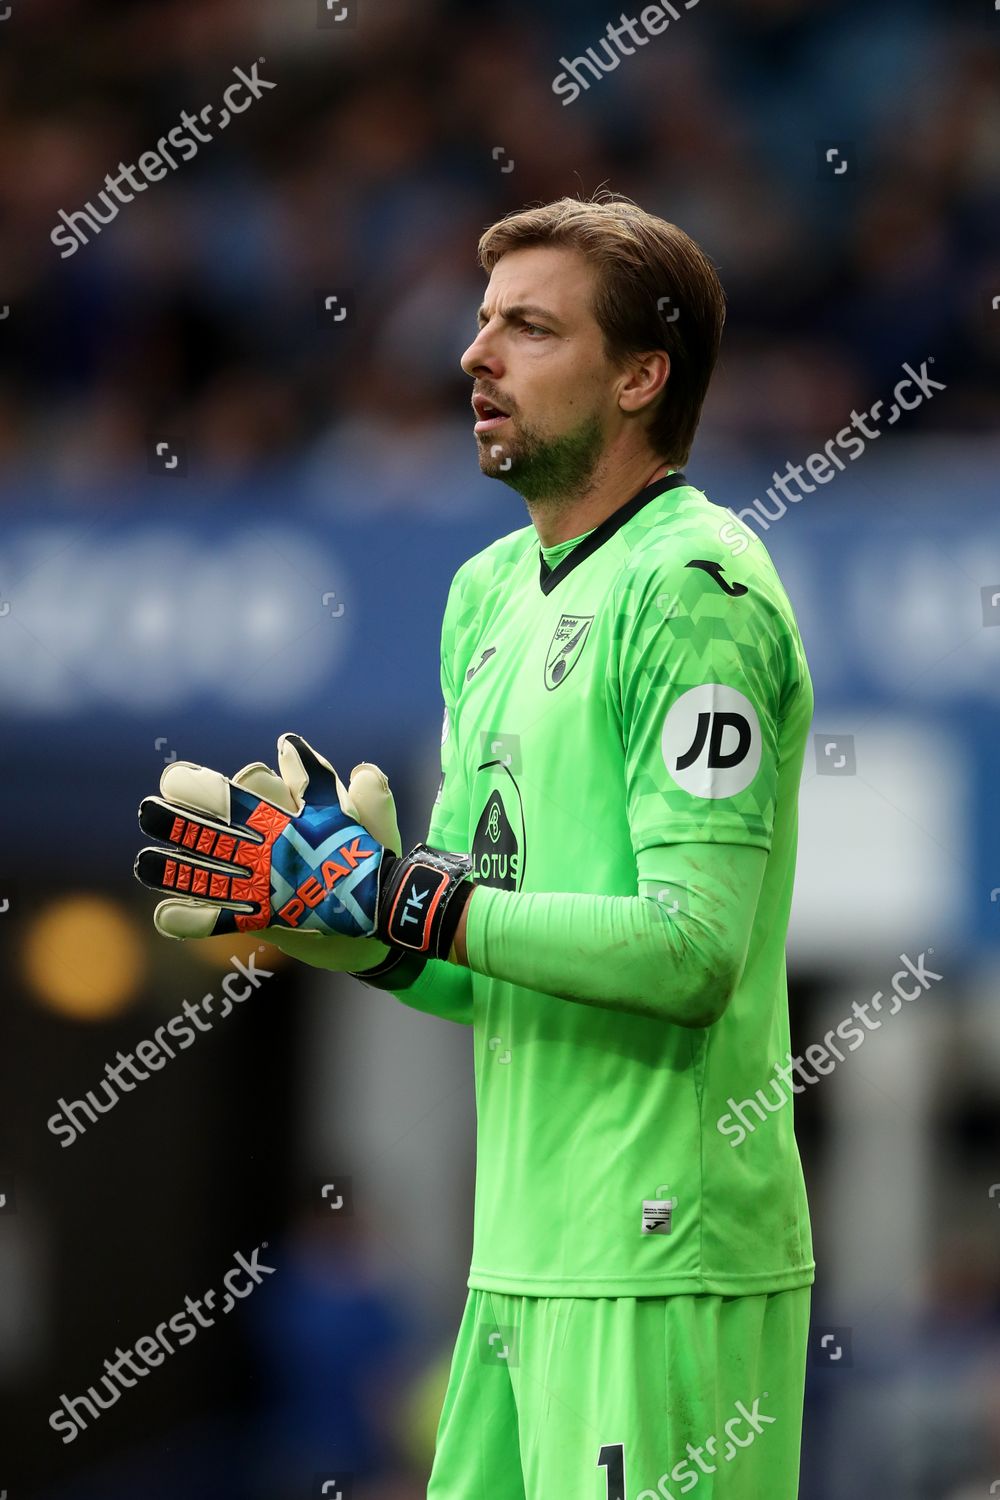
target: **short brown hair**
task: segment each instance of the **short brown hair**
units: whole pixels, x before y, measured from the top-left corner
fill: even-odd
[[[591,201],[567,197],[509,214],[486,230],[478,243],[479,262],[488,275],[506,252],[543,244],[575,249],[597,265],[597,285],[593,310],[610,360],[621,365],[628,356],[661,348],[671,356],[671,373],[665,390],[655,406],[649,429],[651,447],[664,461],[681,468],[688,459],[718,353],[725,316],[725,296],[713,265],[695,241],[677,226],[648,213],[625,196],[597,194]]]

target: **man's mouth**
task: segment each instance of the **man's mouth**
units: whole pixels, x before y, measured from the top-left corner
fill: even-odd
[[[483,396],[475,395],[472,399],[473,408],[478,419],[475,424],[474,430],[476,434],[486,433],[494,430],[509,419],[509,414],[500,407]]]

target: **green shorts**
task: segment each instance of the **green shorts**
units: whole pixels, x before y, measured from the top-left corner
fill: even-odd
[[[537,1298],[471,1289],[460,1328],[438,1431],[427,1500],[671,1500],[697,1490],[696,1500],[796,1500],[811,1288],[803,1288],[750,1296],[685,1295],[631,1298]]]

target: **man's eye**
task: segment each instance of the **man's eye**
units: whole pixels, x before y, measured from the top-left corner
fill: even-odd
[[[548,330],[538,325],[523,322],[522,327],[527,331],[535,332],[544,334],[548,332]]]

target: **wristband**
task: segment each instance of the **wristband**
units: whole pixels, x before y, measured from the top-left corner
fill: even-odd
[[[448,958],[461,915],[475,888],[470,878],[473,865],[471,856],[431,848],[424,844],[419,844],[404,857],[391,856],[389,850],[384,853],[379,899],[376,937],[393,947],[428,957]]]
[[[361,971],[347,971],[354,977],[374,988],[396,993],[408,989],[419,977],[426,965],[427,959],[425,955],[410,953],[403,949],[393,949],[385,958],[371,968]]]

